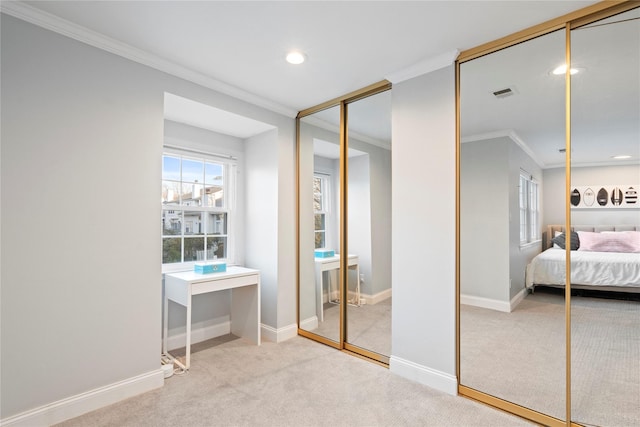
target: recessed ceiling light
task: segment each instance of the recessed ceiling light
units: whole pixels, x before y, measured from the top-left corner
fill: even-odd
[[[631,155],[615,155],[617,156],[612,156],[613,159],[621,160],[624,159],[628,159],[632,157]]]
[[[291,64],[297,65],[300,64],[304,62],[306,58],[306,55],[298,51],[292,51],[288,53],[285,60]]]
[[[552,71],[552,74],[557,75],[564,75],[566,72],[566,63],[562,65],[557,67]],[[570,73],[572,75],[576,74],[581,70],[578,68],[571,68]]]

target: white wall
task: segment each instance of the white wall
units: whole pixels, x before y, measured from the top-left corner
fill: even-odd
[[[160,188],[163,135],[163,99],[165,91],[270,124],[278,128],[278,191],[289,193],[279,198],[278,239],[279,263],[290,262],[278,267],[278,321],[295,323],[295,230],[293,192],[295,164],[291,159],[295,144],[294,120],[99,50],[3,14],[1,23],[2,121],[2,208],[1,393],[0,414],[3,419],[46,405],[63,405],[78,396],[91,396],[83,410],[90,410],[95,395],[106,395],[110,385],[137,384],[137,388],[118,389],[101,401],[101,406],[162,384],[160,365],[161,285]],[[78,415],[67,411],[64,416]]]
[[[453,65],[394,85],[392,96],[393,104],[392,113],[393,145],[392,168],[392,246],[393,254],[392,269],[393,285],[392,352],[390,369],[396,373],[452,394],[457,394],[455,354],[456,342],[455,235],[456,201],[455,106],[455,73]]]
[[[272,130],[246,140],[245,155],[246,195],[245,203],[246,209],[246,266],[261,270],[261,292],[262,322],[275,327],[277,323],[278,265],[278,228],[273,226],[278,223],[278,164],[277,131]]]
[[[640,165],[622,165],[618,166],[584,167],[572,168],[571,175],[572,186],[610,185],[623,184],[640,184]],[[565,224],[565,200],[564,196],[565,182],[565,168],[554,168],[552,169],[545,169],[543,174],[545,186],[544,201],[544,211],[545,225],[560,224]],[[640,209],[577,209],[572,211],[572,223],[585,225],[640,224]]]

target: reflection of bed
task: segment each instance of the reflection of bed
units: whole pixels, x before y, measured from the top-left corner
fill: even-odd
[[[571,285],[572,289],[604,290],[622,292],[635,292],[640,293],[640,252],[627,252],[626,246],[623,252],[600,251],[578,250],[571,250]],[[526,276],[526,287],[532,289],[537,285],[564,287],[566,273],[565,250],[554,246],[552,238],[565,230],[562,226],[549,226],[543,241],[543,247],[547,249],[535,257],[527,267]],[[585,233],[618,233],[622,232],[625,234],[603,234],[595,237],[602,238],[611,238],[617,236],[623,236],[630,239],[638,239],[639,235],[626,233],[630,231],[640,231],[640,226],[576,226],[571,228],[585,237],[594,235]],[[631,251],[638,248],[634,246]]]

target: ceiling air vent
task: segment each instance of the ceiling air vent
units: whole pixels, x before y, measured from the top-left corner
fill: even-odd
[[[502,99],[513,95],[517,93],[514,87],[508,87],[503,89],[497,90],[492,92],[494,96],[498,99]]]

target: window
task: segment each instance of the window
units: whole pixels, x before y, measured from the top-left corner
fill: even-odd
[[[533,242],[540,239],[539,212],[539,186],[537,181],[525,171],[521,171],[519,181],[520,234],[520,244],[525,244]]]
[[[328,209],[328,177],[326,176],[316,174],[314,175],[313,190],[314,214],[315,248],[325,248],[326,242],[326,229]]]
[[[231,193],[232,183],[230,170],[233,164],[202,155],[186,155],[176,152],[164,152],[162,162],[162,239],[163,243],[162,264],[171,264],[204,260],[227,259],[230,253],[229,246],[231,242],[228,232],[231,215]]]

